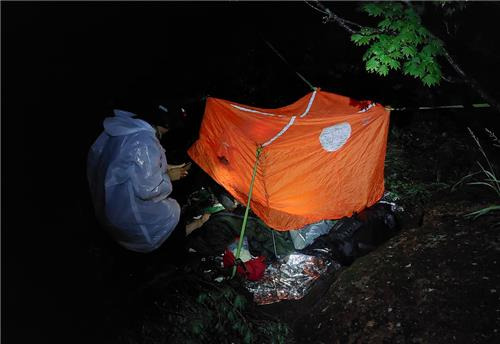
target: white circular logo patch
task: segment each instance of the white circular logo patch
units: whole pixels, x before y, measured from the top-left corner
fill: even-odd
[[[330,127],[324,128],[321,133],[319,137],[320,142],[322,146],[326,151],[331,152],[336,151],[342,147],[346,142],[349,138],[351,134],[351,127],[349,123],[343,122]]]

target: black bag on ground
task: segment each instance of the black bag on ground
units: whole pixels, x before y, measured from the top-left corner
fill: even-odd
[[[217,255],[222,253],[240,234],[243,219],[243,215],[232,212],[223,211],[212,215],[208,221],[199,229],[195,230],[188,238],[188,247],[203,255]],[[293,243],[288,232],[280,232],[272,230],[268,227],[260,220],[253,216],[249,216],[245,233],[249,244],[250,253],[254,256],[265,256],[272,259],[277,255],[286,255],[294,250]]]
[[[340,219],[332,228],[329,233],[319,237],[302,252],[306,254],[311,254],[316,255],[325,249],[333,259],[344,265],[350,265],[356,258],[366,254],[395,234],[397,230],[397,226],[394,215],[389,206],[379,203],[352,217]]]

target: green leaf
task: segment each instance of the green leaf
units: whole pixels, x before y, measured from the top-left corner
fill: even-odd
[[[246,303],[246,299],[242,296],[241,295],[237,295],[235,298],[234,303],[235,308],[242,310],[244,307]]]
[[[441,71],[438,62],[434,59],[433,58],[431,63],[426,64],[426,71],[431,74],[433,74],[440,78],[441,78]]]
[[[439,83],[439,77],[433,74],[427,74],[422,78],[422,82],[427,86],[433,86]]]
[[[404,56],[397,50],[395,51],[390,54],[391,58],[396,59],[394,60],[399,60]]]
[[[432,56],[427,54],[428,53],[420,52],[420,55],[419,53],[422,63],[422,64],[426,66],[434,63],[435,62],[433,57]]]
[[[392,60],[393,60],[389,55],[383,54],[385,55],[381,55],[379,59],[382,64],[387,64]]]
[[[391,69],[398,70],[400,68],[400,64],[397,60],[393,59],[390,59],[387,63],[387,64]]]
[[[191,329],[194,334],[199,335],[203,330],[203,323],[199,320],[195,320],[191,322]]]
[[[406,43],[412,41],[414,34],[411,29],[407,27],[402,30],[401,31],[399,34],[399,38],[402,43]]]
[[[361,27],[360,34],[363,35],[371,35],[375,33],[377,31],[369,27],[363,27],[362,29]]]
[[[432,56],[438,54],[440,54],[442,51],[442,43],[436,40],[432,40],[426,45],[422,48],[422,52],[428,55]]]
[[[405,8],[404,14],[406,18],[406,21],[412,25],[416,25],[420,24],[420,18],[418,14],[411,8],[407,8],[406,10]]]
[[[471,185],[482,185],[487,186],[491,188],[495,191],[497,191],[495,187],[495,186],[490,183],[484,182],[471,182],[466,184]]]
[[[456,190],[457,188],[458,187],[463,184],[463,182],[473,176],[481,173],[481,171],[477,171],[469,174],[463,177],[456,183],[452,186],[451,190],[452,192]]]
[[[380,34],[378,38],[379,40],[379,42],[378,43],[383,46],[387,45],[392,39],[393,39],[391,35],[385,34]]]
[[[443,54],[444,50],[443,43],[441,40],[437,39],[432,39],[429,43],[429,45],[435,54],[439,55]]]
[[[201,293],[197,298],[197,302],[201,304],[203,304],[207,298],[208,297],[207,294],[203,293]]]
[[[419,26],[416,31],[417,34],[423,37],[427,37],[429,35],[429,31],[424,27],[423,26]]]
[[[363,10],[370,16],[375,16],[373,17],[379,16],[383,14],[383,10],[379,4],[371,3],[366,4],[362,5],[362,10]]]
[[[365,45],[369,44],[372,39],[373,41],[374,37],[372,36],[362,36],[357,43],[359,44],[357,45]]]
[[[383,43],[384,42],[377,42],[372,45],[371,50],[373,54],[373,55],[378,56],[384,54]]]
[[[386,17],[392,18],[397,17],[402,15],[402,5],[398,3],[394,2],[387,2],[380,5],[383,7],[383,12]]]
[[[422,77],[424,73],[424,69],[418,61],[421,59],[415,58],[414,58],[410,61],[405,63],[403,67],[403,71],[405,75],[410,75],[416,77]]]
[[[250,344],[252,341],[253,337],[250,329],[247,329],[247,330],[243,339],[243,342],[246,344]]]
[[[359,45],[358,43],[362,38],[363,36],[360,34],[355,34],[351,35],[351,41],[352,41],[357,44]]]
[[[363,61],[366,61],[373,56],[373,53],[370,47],[365,53],[362,58]]]
[[[241,323],[242,322],[235,322],[232,327],[233,329],[239,333],[241,333],[243,329],[243,327]]]
[[[392,52],[390,53],[397,51],[399,48],[399,44],[396,39],[393,39],[392,42],[390,42],[387,48],[388,52]]]
[[[416,55],[417,51],[414,46],[403,46],[401,49],[402,54],[406,57],[412,57]]]
[[[378,57],[373,57],[367,61],[366,64],[366,70],[370,72],[374,72],[375,71],[379,68],[380,64],[380,63],[377,58]]]
[[[378,69],[376,71],[379,75],[386,76],[388,75],[389,70],[387,66],[388,65],[380,65]]]
[[[481,216],[485,215],[490,212],[493,211],[499,211],[500,209],[500,205],[491,205],[493,206],[486,207],[474,212],[463,215],[467,218],[471,218],[472,216],[473,220],[474,220]]]
[[[399,31],[403,30],[401,29],[408,26],[409,25],[408,21],[404,20],[394,20],[396,21],[392,21],[392,23],[390,27],[394,30]]]
[[[386,30],[392,27],[392,21],[388,18],[387,18],[379,22],[377,26],[382,29],[385,30]]]

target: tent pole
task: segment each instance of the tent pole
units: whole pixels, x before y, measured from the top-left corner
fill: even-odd
[[[249,213],[251,199],[256,175],[259,158],[263,148],[262,146],[258,146],[256,152],[256,160],[253,169],[252,177],[249,190],[248,199],[245,212],[241,229],[238,243],[237,250],[235,257],[235,263],[233,267],[231,277],[232,279],[235,275],[237,267],[237,263],[240,258],[240,254],[243,241]]]

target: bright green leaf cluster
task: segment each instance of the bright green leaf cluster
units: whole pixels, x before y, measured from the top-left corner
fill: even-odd
[[[366,27],[351,36],[351,41],[358,46],[369,46],[363,57],[366,70],[371,73],[375,73],[382,76],[387,76],[390,70],[401,70],[405,75],[409,75],[419,79],[427,86],[438,85],[442,76],[437,57],[443,53],[444,49],[441,41],[436,38],[422,25],[420,17],[412,8],[404,6],[397,2],[377,2],[362,5],[362,10],[370,16],[380,18],[376,29]]]

